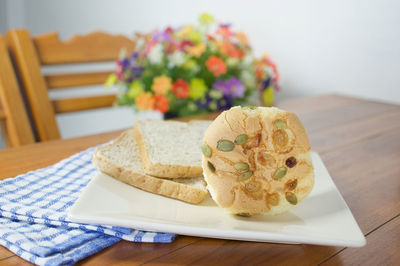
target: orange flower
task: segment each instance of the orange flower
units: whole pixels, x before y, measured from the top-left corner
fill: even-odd
[[[205,51],[206,47],[204,43],[201,43],[195,46],[192,46],[187,49],[189,55],[193,56],[194,57],[200,57],[203,52]]]
[[[259,80],[264,78],[266,74],[265,69],[267,66],[265,62],[264,63],[264,58],[260,59],[256,59],[255,62],[255,72],[256,76]]]
[[[153,109],[154,105],[154,101],[153,96],[151,93],[147,92],[143,92],[136,97],[135,101],[136,107],[140,110],[144,110]]]
[[[230,57],[235,58],[241,58],[244,56],[244,52],[241,50],[236,48],[232,43],[228,42],[219,42],[218,45],[220,52]]]
[[[154,78],[152,86],[152,88],[155,93],[156,94],[160,95],[164,95],[168,92],[171,87],[171,79],[168,77],[164,75]]]
[[[154,110],[157,110],[161,112],[162,113],[166,113],[169,109],[169,99],[165,97],[162,95],[154,95]]]
[[[209,71],[213,73],[215,77],[217,77],[221,75],[226,73],[226,65],[223,60],[215,56],[210,56],[206,62],[206,65]]]
[[[188,97],[189,93],[189,84],[185,81],[181,79],[179,79],[173,84],[172,89],[172,91],[177,98],[181,98],[183,99]]]
[[[215,40],[214,36],[213,36],[209,34],[207,34],[207,39],[211,41],[215,41]]]
[[[255,73],[256,73],[256,77],[260,80],[264,78],[265,74],[265,73],[262,69],[258,68],[256,68]]]
[[[239,41],[241,43],[245,45],[249,45],[249,42],[247,36],[244,32],[238,32],[237,34],[236,32],[236,37]]]

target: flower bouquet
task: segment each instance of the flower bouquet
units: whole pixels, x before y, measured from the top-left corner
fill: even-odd
[[[252,49],[244,32],[234,32],[228,24],[217,23],[211,15],[205,14],[200,16],[198,26],[190,25],[175,29],[169,27],[161,31],[157,31],[147,34],[136,34],[136,48],[130,56],[123,51],[116,62],[117,66],[116,72],[110,75],[106,82],[106,86],[118,85],[118,104],[134,106],[137,110],[157,110],[169,117],[185,116],[228,109],[235,105],[272,105],[275,91],[279,89],[277,83],[279,76],[275,65],[266,55],[259,59],[253,58]]]

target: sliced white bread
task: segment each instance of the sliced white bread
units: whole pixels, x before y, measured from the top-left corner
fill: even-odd
[[[145,173],[151,175],[166,178],[189,178],[201,176],[203,171],[201,164],[202,155],[201,154],[201,147],[203,136],[205,131],[211,123],[211,121],[194,121],[188,122],[168,121],[145,119],[147,120],[138,120],[135,122],[134,131],[138,144],[142,162],[142,166]]]
[[[125,183],[146,191],[168,197],[195,204],[200,203],[205,198],[208,193],[202,176],[189,179],[163,179],[147,175],[143,172],[138,148],[134,134],[132,129],[124,132],[114,142],[98,148],[94,154],[93,159],[93,163],[103,172]]]

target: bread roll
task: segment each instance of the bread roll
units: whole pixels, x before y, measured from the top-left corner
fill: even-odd
[[[310,153],[310,144],[304,128],[298,118],[294,113],[281,110],[277,108],[259,107],[234,107],[220,114],[205,132],[202,148],[203,156],[202,162],[203,172],[210,193],[215,202],[230,213],[245,216],[249,216],[260,213],[273,215],[285,212],[305,198],[310,192],[314,183],[314,173]]]

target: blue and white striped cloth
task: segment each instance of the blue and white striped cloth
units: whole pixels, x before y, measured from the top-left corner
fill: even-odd
[[[147,232],[126,228],[102,225],[94,225],[74,223],[67,218],[67,210],[78,198],[82,190],[88,183],[97,170],[91,163],[92,156],[95,148],[91,148],[61,161],[51,166],[24,174],[14,178],[10,178],[0,181],[0,245],[4,246],[22,258],[38,265],[70,265],[115,243],[122,239],[135,242],[173,242],[175,234]]]

